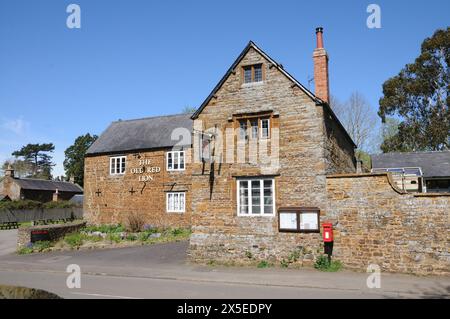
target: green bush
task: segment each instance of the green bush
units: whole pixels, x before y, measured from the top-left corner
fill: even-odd
[[[73,234],[66,235],[64,239],[65,242],[72,247],[72,248],[81,246],[83,243],[84,235],[79,233],[71,233]]]
[[[108,233],[107,237],[105,238],[111,242],[119,243],[122,239],[121,240],[120,234],[116,233]]]
[[[29,200],[17,200],[13,201],[10,201],[0,202],[0,210],[11,210],[30,209],[42,208],[42,203],[37,201]]]
[[[31,247],[23,247],[21,248],[16,252],[21,255],[27,254],[30,254],[34,252],[33,248]]]
[[[320,255],[316,260],[314,267],[315,268],[321,271],[331,272],[335,272],[339,271],[342,267],[342,263],[340,261],[336,260],[329,261],[328,256],[324,255]]]
[[[99,242],[103,240],[104,239],[100,236],[90,235],[84,235],[83,237],[86,241],[93,242]]]
[[[138,234],[138,240],[142,242],[146,242],[144,241],[148,240],[149,237],[151,233],[149,232],[142,232]]]
[[[47,249],[52,247],[52,243],[49,241],[40,241],[33,243],[32,247],[33,251],[41,252]]]
[[[126,239],[126,240],[130,241],[134,241],[137,240],[137,236],[133,234],[127,234]]]
[[[270,267],[270,266],[269,262],[268,262],[264,260],[263,260],[259,262],[257,266],[257,268],[266,268]]]
[[[71,208],[75,206],[76,206],[76,204],[72,202],[68,201],[53,201],[49,202],[42,204],[42,208],[46,209],[61,208]]]
[[[288,260],[284,259],[283,258],[280,262],[281,267],[284,268],[288,268],[290,263]]]
[[[84,230],[88,232],[99,232],[108,234],[113,233],[118,233],[123,232],[126,230],[125,229],[122,225],[118,224],[112,224],[110,225],[106,224],[104,225],[90,225],[86,227],[85,228]]]
[[[63,208],[70,208],[75,206],[75,203],[68,201],[61,201],[42,203],[38,201],[28,200],[16,200],[12,201],[0,202],[0,210],[16,210],[35,209],[44,208],[42,209]]]
[[[177,236],[180,235],[184,233],[184,230],[180,228],[175,228],[174,230],[173,228],[171,232],[173,236]]]

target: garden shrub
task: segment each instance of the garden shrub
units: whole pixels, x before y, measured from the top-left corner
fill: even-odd
[[[268,263],[266,260],[263,260],[259,262],[257,266],[257,268],[266,268],[270,267],[269,261]]]
[[[317,259],[313,267],[321,271],[331,272],[335,272],[340,270],[342,268],[342,264],[341,262],[337,260],[333,260],[330,262],[327,255],[320,255]]]
[[[76,204],[72,202],[68,201],[58,201],[52,202],[42,203],[38,201],[30,200],[15,200],[13,201],[0,202],[0,210],[21,210],[34,209],[38,209],[42,208],[42,209],[65,208],[70,208],[76,206]]]
[[[142,230],[145,224],[145,222],[144,218],[141,213],[134,212],[128,214],[126,220],[126,228],[131,232],[138,232]]]
[[[65,242],[72,247],[72,248],[81,246],[83,243],[84,235],[80,233],[71,233],[73,234],[66,235],[64,239]]]

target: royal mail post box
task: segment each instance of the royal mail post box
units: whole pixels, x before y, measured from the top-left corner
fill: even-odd
[[[326,242],[333,242],[333,233],[332,224],[330,223],[324,223],[322,224],[323,230],[323,241]]]

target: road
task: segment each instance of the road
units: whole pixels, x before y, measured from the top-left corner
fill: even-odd
[[[308,268],[299,270],[272,268],[267,269],[201,266],[190,264],[186,261],[186,242],[129,248],[57,252],[19,256],[12,254],[0,256],[0,284],[16,285],[43,289],[57,294],[65,298],[178,298],[186,299],[197,298],[360,298],[450,298],[450,277],[421,277],[393,274],[382,274],[380,289],[369,289],[366,284],[367,274],[348,271],[343,271],[336,273],[324,273]],[[81,269],[81,288],[69,289],[66,284],[67,275],[66,269],[69,264],[78,264]]]
[[[8,255],[9,254],[13,253],[16,249],[17,238],[17,234],[18,230],[17,229],[13,229],[11,230],[0,230],[0,256]]]

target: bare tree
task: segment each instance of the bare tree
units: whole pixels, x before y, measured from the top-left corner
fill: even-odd
[[[375,110],[372,109],[370,105],[361,93],[357,92],[353,92],[348,100],[344,103],[342,103],[334,97],[331,97],[330,104],[336,114],[349,134],[351,136],[357,147],[357,154],[363,152],[370,153],[376,150],[376,140],[379,134],[379,130],[377,128],[377,124],[378,118]]]

